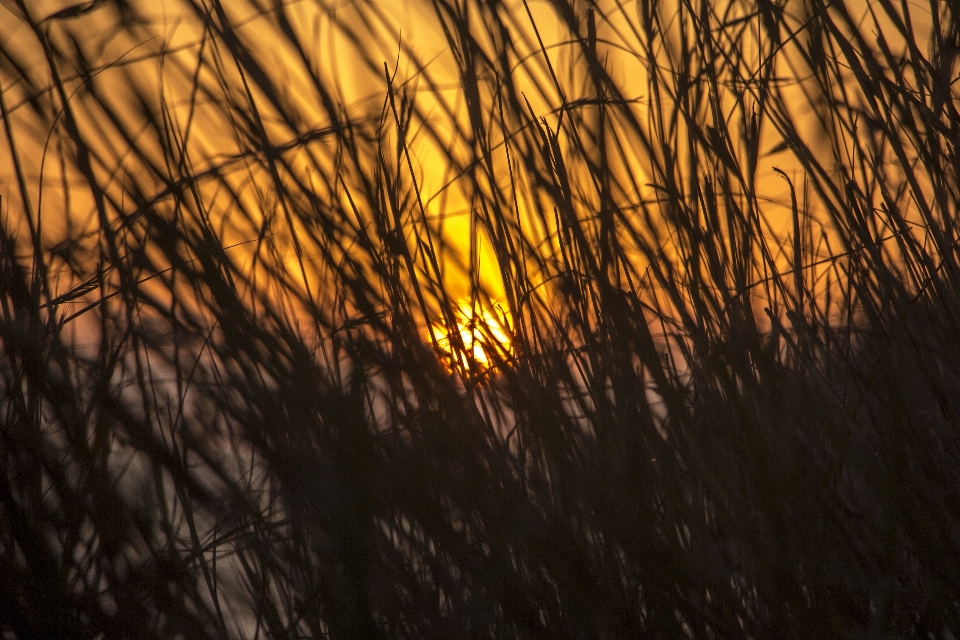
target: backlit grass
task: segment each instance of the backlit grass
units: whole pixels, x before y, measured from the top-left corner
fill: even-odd
[[[960,635],[960,257],[958,251],[960,22],[955,4],[798,0],[560,1],[261,2],[100,0],[75,7],[13,1],[0,6],[0,624],[4,637],[169,638],[364,637],[954,638]]]

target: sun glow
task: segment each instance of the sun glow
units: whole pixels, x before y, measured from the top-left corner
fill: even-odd
[[[434,328],[438,337],[439,347],[445,359],[449,360],[451,368],[457,369],[463,365],[469,371],[480,372],[488,370],[495,365],[498,360],[503,360],[511,354],[511,325],[507,312],[498,305],[491,310],[478,308],[471,311],[469,303],[461,304],[455,309],[456,334],[444,322],[434,322]],[[459,335],[459,342],[455,339],[453,335]]]

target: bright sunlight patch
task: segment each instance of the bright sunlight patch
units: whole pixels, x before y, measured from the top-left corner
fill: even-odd
[[[470,303],[459,303],[455,310],[455,328],[449,327],[442,321],[434,323],[439,348],[452,369],[462,369],[473,372],[483,372],[495,366],[496,362],[509,356],[511,349],[511,324],[507,312],[497,305],[491,310],[480,308],[471,309]]]

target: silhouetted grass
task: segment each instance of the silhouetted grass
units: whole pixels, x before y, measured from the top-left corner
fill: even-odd
[[[164,6],[105,0],[48,15],[16,0],[0,12],[0,113],[4,125],[0,245],[0,625],[5,637],[361,637],[956,638],[960,630],[960,266],[958,260],[960,23],[954,4],[802,0],[512,3],[453,0],[375,4],[183,2]]]

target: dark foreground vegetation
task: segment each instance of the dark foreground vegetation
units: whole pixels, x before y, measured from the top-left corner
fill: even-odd
[[[451,637],[548,638],[956,638],[960,632],[960,118],[960,23],[955,2],[776,0],[509,3],[469,0],[347,4],[195,1],[169,5],[101,0],[48,14],[21,0],[0,6],[0,103],[3,128],[0,248],[0,628],[5,638]],[[406,11],[418,29],[408,36],[389,19]],[[489,355],[468,348],[471,331]]]

